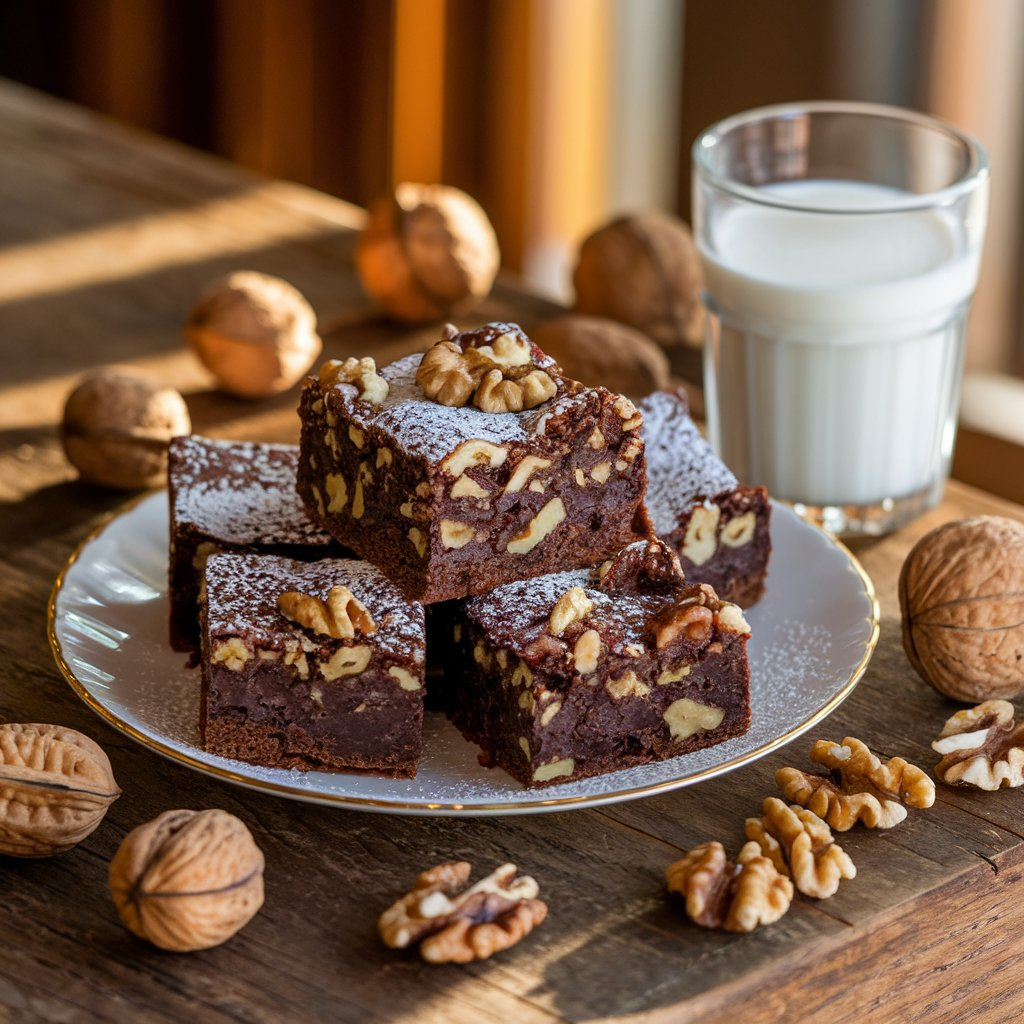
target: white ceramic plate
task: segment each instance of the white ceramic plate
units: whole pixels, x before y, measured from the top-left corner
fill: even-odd
[[[797,737],[833,710],[852,690],[867,665],[878,636],[878,608],[871,581],[850,553],[831,537],[776,503],[773,509],[773,553],[765,598],[746,614],[753,630],[750,643],[752,727],[745,736],[667,761],[530,791],[499,769],[483,769],[477,763],[477,751],[438,713],[426,715],[423,762],[415,780],[263,768],[208,754],[199,747],[198,712],[200,673],[167,643],[167,497],[156,492],[114,517],[79,548],[55,583],[49,607],[49,634],[56,661],[74,689],[93,710],[132,738],[175,761],[234,783],[287,797],[360,809],[424,815],[475,815],[550,811],[615,802],[695,783],[747,764]]]

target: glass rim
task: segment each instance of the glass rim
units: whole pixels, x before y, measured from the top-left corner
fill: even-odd
[[[756,107],[721,119],[699,133],[691,148],[692,162],[702,178],[722,191],[756,204],[799,212],[835,215],[854,214],[859,216],[897,213],[911,210],[950,205],[979,186],[990,175],[990,163],[986,150],[976,137],[938,118],[905,108],[882,104],[841,101],[806,101]],[[784,196],[770,194],[755,186],[745,184],[715,169],[710,163],[710,154],[728,133],[743,125],[785,119],[798,114],[846,114],[899,122],[926,128],[944,135],[959,145],[968,154],[968,168],[958,179],[941,189],[920,193],[908,193],[898,201],[878,207],[825,207],[803,203]]]

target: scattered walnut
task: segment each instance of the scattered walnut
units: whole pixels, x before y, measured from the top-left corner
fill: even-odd
[[[95,742],[77,731],[56,725],[0,723],[0,855],[32,858],[45,857],[71,849],[96,829],[110,805],[120,794],[106,754]]]
[[[1001,517],[981,516],[943,524],[924,536],[909,553],[902,568],[899,584],[904,649],[918,674],[939,691],[960,701],[971,702],[1013,698],[1024,686],[1024,523]]]
[[[613,391],[640,398],[670,385],[670,371],[668,361],[661,349],[642,333],[611,319],[583,316],[564,316],[544,324],[533,332],[534,341],[557,361],[566,376],[591,386],[600,385]]]
[[[326,600],[298,592],[284,592],[278,598],[278,609],[290,620],[317,633],[337,639],[352,639],[357,633],[368,634],[375,632],[376,626],[372,617],[364,605],[344,586],[339,585],[331,588]]]
[[[835,894],[842,879],[851,879],[856,876],[856,869],[848,855],[834,840],[827,824],[810,811],[795,805],[790,807],[777,798],[769,797],[763,802],[763,818],[747,818],[746,837],[758,843],[765,855],[770,858],[780,872],[792,878],[798,891],[813,898],[826,898]]]
[[[762,855],[757,843],[749,842],[744,845],[735,864],[727,860],[723,846],[717,842],[710,842],[692,849],[685,857],[669,866],[665,871],[667,889],[684,897],[687,915],[699,926],[738,932],[751,932],[760,926],[778,921],[789,910],[793,896],[793,883],[786,875],[780,874],[770,859]]]
[[[536,407],[557,394],[557,384],[548,371],[555,365],[543,356],[515,324],[491,323],[475,331],[460,333],[450,325],[445,328],[444,337],[425,353],[417,370],[416,381],[428,397],[444,405],[457,407],[472,403],[483,411],[492,413],[515,412]]]
[[[285,391],[301,379],[323,349],[316,328],[316,316],[311,306],[298,290],[282,279],[254,271],[236,271],[211,283],[202,293],[185,327],[185,336],[206,368],[214,375],[223,390],[242,397],[257,398]]]
[[[947,785],[970,786],[988,791],[1024,786],[1024,722],[1015,726],[1013,705],[1006,701],[992,700],[956,713],[946,722],[940,735],[932,744],[933,749],[944,756],[935,769],[936,776]]]
[[[131,932],[163,949],[182,952],[211,948],[229,939],[253,917],[263,903],[263,855],[246,826],[238,818],[222,810],[171,810],[127,834],[109,866],[109,889],[122,920]]]
[[[812,775],[793,768],[781,768],[775,774],[776,783],[786,798],[810,810],[836,831],[846,831],[859,821],[869,828],[890,828],[906,819],[908,806],[925,809],[934,803],[935,791],[933,781],[921,770],[897,756],[883,763],[862,741],[847,736],[841,745],[828,740],[816,741],[810,755],[811,760],[831,770],[832,778]]]
[[[704,317],[700,294],[704,282],[700,261],[689,229],[684,222],[669,214],[650,212],[617,218],[588,236],[582,243],[573,279],[576,291],[576,313],[607,317],[638,329],[666,349],[688,346],[695,347],[703,343]]]
[[[384,943],[392,948],[406,948],[418,941],[422,958],[433,963],[463,963],[485,959],[517,943],[545,919],[548,907],[538,898],[539,886],[530,876],[517,876],[515,864],[505,864],[467,889],[471,866],[468,862],[450,862],[436,865],[418,877],[412,890],[384,912],[377,923]]]
[[[128,490],[164,485],[167,473],[167,446],[172,437],[191,433],[191,423],[187,406],[178,391],[134,374],[113,370],[104,370],[89,375],[72,391],[65,404],[61,432],[65,454],[84,480],[108,487]]]
[[[549,620],[549,631],[556,636],[561,636],[567,627],[586,618],[594,608],[594,603],[587,595],[583,588],[576,586],[569,590],[559,598],[552,610]]]
[[[330,360],[321,365],[318,375],[319,385],[324,392],[339,385],[351,385],[356,388],[360,399],[378,405],[383,403],[389,392],[389,384],[377,371],[375,360],[371,357],[356,358],[350,357],[343,361]]]
[[[402,183],[372,206],[367,226],[358,239],[355,265],[361,282],[370,297],[394,319],[409,322],[435,321],[476,303],[489,293],[501,262],[496,236],[484,211],[472,197],[451,186]]]

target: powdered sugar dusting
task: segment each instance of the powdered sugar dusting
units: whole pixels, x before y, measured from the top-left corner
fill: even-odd
[[[643,415],[642,431],[646,445],[648,484],[646,501],[656,532],[660,537],[669,534],[678,527],[680,516],[700,501],[736,487],[738,480],[718,457],[692,421],[682,400],[672,392],[655,392],[637,403]]]
[[[214,540],[237,545],[287,545],[334,544],[333,539],[310,521],[296,490],[299,450],[297,446],[218,440],[193,435],[172,440],[169,452],[169,485],[175,521],[180,525],[189,524]]]
[[[517,413],[488,413],[471,406],[448,407],[427,399],[414,378],[423,354],[413,354],[379,370],[389,385],[389,393],[381,406],[359,400],[353,387],[340,385],[330,390],[326,397],[328,404],[364,430],[371,426],[381,429],[412,454],[434,462],[441,460],[465,440],[477,439],[496,444],[523,443],[544,433],[544,426],[551,417],[581,401],[588,391],[564,381],[558,380],[559,392],[554,398],[533,409]]]
[[[325,600],[333,586],[344,585],[367,608],[377,628],[368,642],[382,652],[404,657],[412,650],[422,662],[425,648],[424,612],[420,603],[406,601],[397,587],[377,568],[366,562],[355,560],[323,560],[312,563],[265,555],[215,554],[207,560],[205,571],[210,636],[245,636],[263,649],[282,650],[288,640],[309,643],[314,634],[284,617],[278,610],[277,599],[284,592],[295,591]]]

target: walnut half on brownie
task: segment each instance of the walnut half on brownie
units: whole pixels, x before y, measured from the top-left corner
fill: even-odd
[[[743,734],[749,726],[748,626],[738,605],[720,601],[710,586],[686,584],[674,553],[659,540],[633,543],[596,569],[558,573],[502,586],[491,593],[469,599],[453,629],[455,659],[464,669],[446,677],[444,699],[449,716],[466,738],[482,746],[487,762],[499,765],[528,787],[563,782],[679,755]]]
[[[202,608],[202,688],[200,725],[206,751],[260,765],[329,771],[360,771],[400,777],[415,776],[421,753],[425,636],[423,607],[410,602],[373,566],[357,560],[327,560],[305,563],[274,556],[214,554],[206,562]]]
[[[482,593],[504,583],[560,569],[592,565],[634,540],[652,536],[643,500],[646,478],[640,415],[629,399],[564,378],[556,366],[514,324],[495,323],[465,333],[448,326],[442,339],[424,354],[407,357],[378,371],[370,359],[328,363],[305,384],[300,407],[302,427],[298,489],[311,516],[342,543],[382,569],[411,598],[430,603]]]
[[[763,596],[771,545],[769,530],[771,507],[764,487],[740,485],[690,419],[684,391],[660,391],[640,400],[647,457],[648,484],[646,502],[656,535],[676,551],[688,581],[709,583],[722,598],[748,608]]]

